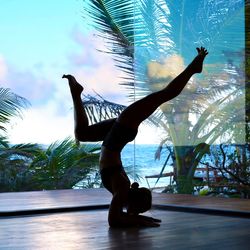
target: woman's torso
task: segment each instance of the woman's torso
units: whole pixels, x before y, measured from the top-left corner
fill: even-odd
[[[100,155],[99,162],[100,170],[102,170],[104,168],[112,167],[118,166],[118,167],[122,166],[121,155],[121,153],[119,152],[107,149],[105,146],[102,146]]]
[[[120,192],[122,189],[122,193],[123,193],[130,188],[130,181],[122,165],[120,154],[120,152],[112,151],[102,146],[102,148],[100,156],[100,171],[102,182],[105,188],[113,194]],[[124,206],[126,203],[126,198],[124,201]]]
[[[130,141],[134,139],[137,133],[137,129],[130,128],[124,125],[119,122],[115,122],[103,142],[99,161],[100,169],[103,182],[105,181],[107,189],[113,193],[119,190],[112,190],[112,187],[117,185],[112,185],[118,181],[121,185],[116,189],[120,189],[124,184],[124,188],[129,189],[130,185],[129,179],[124,171],[121,159],[121,152],[124,146]]]

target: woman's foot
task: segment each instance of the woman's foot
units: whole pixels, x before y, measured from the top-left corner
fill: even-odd
[[[208,51],[203,47],[199,47],[201,48],[196,48],[196,49],[198,53],[198,54],[190,64],[188,67],[189,67],[191,71],[195,74],[196,73],[201,73],[202,71],[203,66],[203,62],[205,58],[208,53]]]
[[[82,92],[84,88],[77,82],[74,76],[70,75],[65,75],[65,74],[61,77],[64,78],[68,79],[70,90],[73,96],[77,95],[81,95]]]

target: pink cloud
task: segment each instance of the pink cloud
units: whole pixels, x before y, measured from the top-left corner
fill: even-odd
[[[79,67],[86,66],[97,67],[101,64],[105,62],[105,57],[103,57],[103,53],[98,52],[97,49],[103,49],[102,46],[103,41],[94,36],[92,33],[85,34],[80,31],[76,29],[75,28],[72,32],[72,38],[75,43],[79,45],[80,49],[77,53],[72,53],[69,57],[70,61],[76,66]]]
[[[121,103],[125,103],[127,93],[125,93],[124,88],[120,85],[122,74],[115,66],[114,61],[111,56],[97,50],[105,50],[104,46],[104,42],[101,38],[92,36],[94,34],[84,34],[78,30],[74,30],[72,34],[73,40],[79,45],[80,49],[78,53],[72,53],[69,57],[69,61],[71,65],[72,69],[71,73],[75,75],[79,82],[83,83],[85,90],[85,92],[90,93],[94,91],[101,95],[105,97],[114,98],[109,101],[115,101]]]
[[[1,54],[0,57],[0,77],[1,85],[3,81],[4,82],[6,76],[8,71],[8,68],[4,58]]]
[[[37,73],[32,70],[21,70],[12,65],[7,64],[3,57],[0,57],[0,81],[1,87],[9,88],[15,93],[27,99],[32,103],[41,103],[45,101],[51,97],[51,93],[53,93],[54,87],[53,82],[41,73],[37,69],[38,73]]]

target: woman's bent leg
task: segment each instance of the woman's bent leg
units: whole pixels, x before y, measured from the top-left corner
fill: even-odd
[[[102,141],[104,140],[107,134],[110,130],[117,118],[112,118],[114,119],[110,119],[100,122],[97,123],[84,128],[79,127],[77,131],[77,137],[79,141],[90,141],[88,142]]]
[[[63,75],[63,79],[64,78],[68,79],[70,89],[73,102],[74,112],[74,122],[75,126],[74,130],[75,134],[75,138],[79,141],[102,141],[113,125],[113,124],[116,119],[117,118],[107,120],[93,125],[89,125],[89,123],[88,118],[82,103],[81,94],[83,90],[83,88],[76,80],[72,75]]]

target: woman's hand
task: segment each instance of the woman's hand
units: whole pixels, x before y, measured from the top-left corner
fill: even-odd
[[[113,198],[112,199],[111,204],[109,208],[109,214],[108,218],[109,224],[112,227],[159,227],[160,225],[161,220],[146,216],[142,215],[127,214],[129,213],[123,211],[124,197],[127,198],[126,196],[128,193],[123,190],[118,193],[114,194]],[[124,178],[119,178],[120,186],[123,179]],[[123,191],[125,193],[120,193]]]
[[[151,227],[159,227],[161,222],[161,220],[151,217],[146,216],[138,215],[139,224],[140,226]]]

